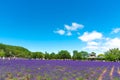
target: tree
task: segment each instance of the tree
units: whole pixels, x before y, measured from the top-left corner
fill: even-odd
[[[114,49],[110,49],[106,52],[105,53],[105,59],[111,61],[113,61],[120,60],[120,50],[117,48],[112,48]]]
[[[72,56],[73,60],[81,60],[82,59],[82,55],[80,51],[79,53],[77,50],[74,50],[73,53],[73,58]]]
[[[5,57],[5,52],[2,50],[0,50],[0,57]]]
[[[38,58],[42,59],[43,57],[43,53],[41,52],[37,52],[37,58]]]
[[[91,52],[91,56],[92,55],[96,56],[96,53],[95,52]]]
[[[75,50],[74,49],[72,59],[75,60],[77,60],[77,56],[78,52],[79,51]]]
[[[53,51],[49,56],[51,60],[52,59],[56,59],[56,55]]]
[[[97,57],[98,60],[104,60],[105,59],[105,55],[103,54],[99,54]]]
[[[32,58],[36,59],[37,55],[36,52],[32,52],[31,54],[31,58]]]
[[[105,55],[104,54],[100,54],[96,57],[100,58],[104,58]]]
[[[46,59],[50,59],[50,56],[48,52],[45,52],[44,57]]]
[[[84,51],[79,52],[81,53],[82,57],[82,59],[86,59],[88,56],[88,52]]]
[[[71,57],[70,53],[66,50],[61,50],[60,52],[59,50],[57,57],[58,55],[58,59],[71,59]]]
[[[30,57],[36,59],[37,58],[42,59],[43,57],[43,53],[41,52],[32,52],[31,54],[32,56]]]

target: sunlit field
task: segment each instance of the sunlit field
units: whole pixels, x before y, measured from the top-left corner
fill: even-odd
[[[118,62],[109,62],[91,61],[82,61],[64,60],[2,60],[1,58],[0,63],[0,80],[120,80],[120,63]]]

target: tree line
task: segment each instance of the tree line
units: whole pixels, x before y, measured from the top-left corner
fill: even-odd
[[[20,46],[15,46],[3,44],[0,44],[0,57],[15,57],[13,56],[20,58],[31,58],[36,59],[36,58],[41,59],[45,58],[43,59],[72,59],[73,57],[74,61],[76,59],[77,60],[78,59],[79,60],[84,59],[88,56],[88,52],[83,51],[79,52],[76,50],[73,51],[73,56],[71,56],[70,52],[69,52],[66,50],[62,50],[57,53],[51,52],[53,53],[43,52],[45,53],[41,52],[32,52],[25,48]]]
[[[45,53],[41,52],[32,52],[25,48],[20,46],[15,46],[3,44],[1,42],[0,47],[0,57],[14,57],[14,56],[19,58],[23,58],[36,59],[66,59],[81,60],[87,60],[90,54],[86,51],[80,51],[80,52],[76,50],[73,51],[73,55],[69,54],[71,53],[66,50],[62,50],[57,53],[51,52],[53,53],[43,52]],[[114,61],[119,61],[120,59],[120,50],[117,48],[113,48],[115,49],[111,49],[102,54],[99,54],[98,57],[97,55],[95,59],[97,60],[101,60]],[[92,54],[96,55],[95,51],[94,53],[93,51]]]

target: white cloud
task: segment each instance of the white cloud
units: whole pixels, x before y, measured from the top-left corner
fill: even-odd
[[[57,33],[61,35],[64,35],[65,33],[65,31],[61,29],[54,32]]]
[[[71,36],[72,34],[73,33],[69,32],[68,31],[67,36]]]
[[[64,25],[64,29],[61,29],[53,32],[60,34],[60,35],[64,35],[71,36],[73,31],[77,31],[79,29],[81,29],[85,26],[81,24],[79,24],[74,22],[74,24],[73,22],[71,26],[67,25]],[[75,32],[77,33],[79,32]]]
[[[103,39],[105,39],[107,41],[111,39],[108,37]]]
[[[81,36],[77,37],[81,40],[87,42],[98,39],[102,39],[102,35],[103,37],[102,33],[94,31],[90,33],[86,32]]]
[[[97,46],[89,45],[90,46],[86,46],[85,49],[92,50],[90,51],[96,50],[100,47]]]
[[[91,42],[86,42],[87,44],[84,48],[84,50],[90,51],[92,51],[90,52],[95,51],[99,49],[99,43],[94,41],[89,41]]]
[[[112,39],[108,39],[110,40],[106,41],[105,46],[109,48],[119,48],[120,50],[120,38],[114,38]]]
[[[92,52],[92,51],[100,53],[103,53],[110,49],[115,48],[119,48],[120,50],[120,38],[116,38],[118,37],[114,38],[108,38],[110,39],[106,38],[102,39],[95,42],[94,41],[88,42],[86,42],[86,46],[84,46],[83,50],[84,48],[84,50]]]
[[[96,42],[93,41],[89,42],[86,44],[91,46],[92,45],[97,46],[99,44]]]
[[[85,26],[84,25],[76,23],[72,23],[72,26],[66,25],[65,24],[65,29],[67,29],[69,31],[75,31],[79,29],[81,29]]]
[[[113,29],[112,33],[116,33],[120,32],[120,28],[117,28]]]

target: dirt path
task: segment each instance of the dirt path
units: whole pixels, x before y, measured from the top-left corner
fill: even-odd
[[[107,69],[108,68],[104,69],[100,76],[99,76],[98,80],[102,80],[103,79],[103,75],[106,73]]]
[[[117,71],[120,76],[120,71],[119,66]]]
[[[110,75],[110,79],[113,80],[113,78],[114,66],[111,68],[110,74],[108,75]]]

